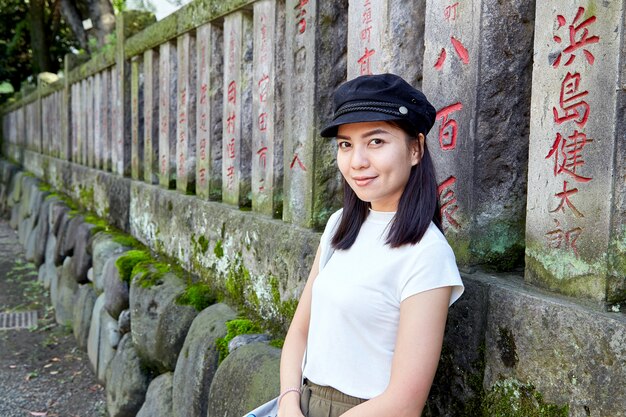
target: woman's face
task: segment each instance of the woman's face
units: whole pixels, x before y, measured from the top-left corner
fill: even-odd
[[[337,160],[338,166],[345,180],[360,199],[371,204],[372,209],[378,211],[397,211],[398,203],[408,181],[411,168],[419,162],[421,156],[418,141],[414,140],[408,140],[407,135],[403,130],[386,122],[362,122],[342,125],[338,127],[337,139],[338,147]]]

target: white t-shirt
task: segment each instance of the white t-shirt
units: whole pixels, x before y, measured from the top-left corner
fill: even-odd
[[[385,244],[390,223],[395,213],[370,211],[352,247],[347,250],[335,250],[316,278],[312,290],[312,302],[304,377],[319,385],[332,387],[346,394],[360,398],[368,399],[380,395],[386,388],[389,382],[400,312],[400,303],[408,297],[427,290],[447,286],[453,286],[450,305],[460,297],[464,289],[455,261],[455,256],[444,236],[432,222],[420,242],[395,248]],[[321,259],[326,259],[332,250],[330,243],[341,215],[341,210],[331,215],[320,243]]]

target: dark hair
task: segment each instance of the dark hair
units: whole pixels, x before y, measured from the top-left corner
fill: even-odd
[[[419,163],[411,168],[409,178],[399,201],[398,208],[390,226],[386,242],[393,248],[399,247],[406,244],[414,244],[420,241],[432,221],[443,233],[434,166],[425,142],[424,143],[423,153]],[[332,246],[337,249],[349,249],[355,241],[362,225],[369,214],[370,204],[359,199],[344,178],[344,207],[341,219],[332,239]],[[403,121],[388,121],[388,123],[401,129],[409,136],[409,140],[417,140],[418,132],[410,125]]]

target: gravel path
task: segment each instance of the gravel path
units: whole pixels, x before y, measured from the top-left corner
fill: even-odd
[[[86,353],[77,348],[71,329],[56,324],[47,291],[37,282],[37,272],[34,265],[25,261],[23,247],[19,244],[16,232],[11,229],[5,219],[0,219],[0,313],[27,311],[37,311],[39,319],[37,327],[18,330],[0,330],[0,417],[26,417],[31,416],[54,417],[106,417],[105,394],[103,386],[97,382],[89,363]]]

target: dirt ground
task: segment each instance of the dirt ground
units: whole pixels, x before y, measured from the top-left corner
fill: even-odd
[[[25,417],[32,416],[55,417],[106,417],[105,393],[104,388],[95,378],[86,353],[78,349],[71,329],[56,324],[48,293],[37,280],[37,272],[34,265],[25,261],[23,247],[19,244],[16,232],[10,228],[6,219],[0,218],[0,313],[37,310],[38,326],[19,330],[0,330],[0,417]]]

